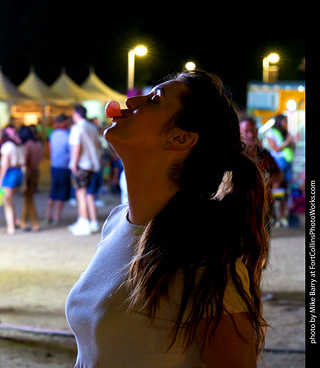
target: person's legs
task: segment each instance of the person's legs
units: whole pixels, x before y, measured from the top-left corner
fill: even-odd
[[[66,202],[58,200],[56,202],[56,209],[55,214],[53,219],[56,224],[59,220],[60,222],[62,212],[64,207],[64,203]]]
[[[16,190],[14,188],[4,187],[4,213],[7,227],[6,232],[11,235],[15,233],[15,217],[16,219],[15,211],[13,203],[13,196]]]
[[[90,193],[87,193],[86,196],[87,205],[90,222],[90,227],[92,232],[96,232],[99,230],[99,226],[98,222],[96,206],[95,201],[95,195]]]
[[[49,197],[47,201],[47,203],[45,215],[45,221],[48,223],[50,223],[52,219],[52,213],[54,208],[56,197],[55,199],[56,193],[55,195],[57,183],[56,185],[57,180],[56,169],[53,167],[50,168],[51,178],[51,183]]]
[[[87,191],[92,173],[84,170],[79,169],[76,174],[72,175],[71,180],[72,178],[72,185],[76,190],[76,196],[78,207],[78,219],[76,223],[67,228],[75,235],[87,235],[91,234],[87,201],[86,197],[87,195]]]
[[[45,220],[48,222],[50,222],[52,218],[52,212],[54,208],[54,203],[55,201],[49,197],[47,201],[46,211],[45,216]]]
[[[52,179],[51,190],[47,205],[46,220],[51,222],[51,219],[56,224],[60,221],[65,202],[70,199],[71,185],[71,178],[70,180],[71,170],[64,168],[59,168],[51,167]],[[55,207],[55,212],[54,209],[54,205]]]
[[[35,204],[34,196],[34,192],[32,191],[30,195],[29,211],[30,217],[32,224],[32,228],[30,228],[34,231],[38,231],[39,230],[39,226],[37,212]]]
[[[76,191],[76,197],[78,205],[78,217],[84,218],[85,219],[89,219],[86,197],[87,192],[87,188],[77,188]]]
[[[96,203],[96,196],[99,190],[99,188],[101,184],[101,172],[97,172],[95,173],[94,173],[90,180],[89,187],[87,191],[86,197],[88,212],[89,217],[90,221],[90,227],[92,232],[96,232],[99,231],[99,226],[97,214]]]
[[[13,197],[17,190],[21,185],[23,180],[23,176],[22,172],[20,168],[9,168],[6,173],[3,179],[2,184],[3,189],[4,193],[4,213],[7,226],[6,232],[9,234],[14,234],[15,230],[15,226],[20,226],[20,220],[17,218],[13,202]]]
[[[21,215],[20,225],[22,229],[25,229],[27,226],[27,221],[29,217],[29,203],[28,190],[27,188],[23,194],[23,205]]]
[[[33,169],[30,173],[29,181],[29,185],[30,191],[29,196],[30,200],[29,205],[29,213],[32,224],[32,230],[34,231],[38,231],[39,229],[38,217],[36,208],[34,195],[35,195],[38,186],[39,174],[39,170],[37,169]]]

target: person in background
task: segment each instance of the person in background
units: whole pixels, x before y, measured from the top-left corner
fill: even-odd
[[[98,220],[97,207],[97,202],[100,206],[105,204],[102,201],[98,199],[99,191],[101,187],[103,179],[104,155],[105,140],[100,133],[98,118],[94,118],[88,121],[96,128],[99,142],[98,156],[100,163],[100,167],[99,171],[93,173],[92,177],[91,177],[87,191],[87,197],[88,213],[90,221],[90,227],[92,233],[100,231]]]
[[[55,119],[54,130],[49,137],[49,146],[51,169],[51,185],[49,197],[47,201],[47,204],[45,216],[45,222],[48,223],[58,224],[60,221],[65,202],[70,199],[71,183],[71,172],[69,168],[70,154],[70,147],[68,142],[69,134],[68,126],[70,118],[64,114],[61,114]]]
[[[78,206],[78,220],[67,228],[75,235],[89,235],[96,230],[96,220],[92,218],[92,224],[89,217],[91,212],[89,209],[91,205],[95,206],[95,202],[91,200],[92,195],[87,196],[87,191],[89,187],[90,181],[94,173],[100,171],[100,159],[99,155],[100,147],[98,135],[96,127],[86,119],[86,109],[81,105],[75,105],[72,117],[75,124],[72,126],[69,137],[69,144],[71,147],[71,156],[69,166],[71,173],[71,183],[76,192],[76,198]]]
[[[272,194],[272,189],[279,188],[281,184],[282,179],[282,175],[280,170],[276,162],[268,150],[262,147],[261,143],[258,138],[258,131],[256,127],[256,122],[254,118],[241,113],[239,117],[240,123],[240,127],[241,139],[245,146],[245,150],[247,154],[251,157],[258,166],[262,172],[265,178],[267,191],[267,200],[270,208],[269,212],[270,214],[270,219],[268,222],[268,226],[269,232],[271,231],[272,219],[274,216],[273,212],[274,200]]]
[[[23,178],[23,174],[22,169],[25,164],[25,161],[23,151],[21,144],[22,143],[17,133],[15,128],[11,126],[7,126],[2,130],[1,134],[0,149],[1,157],[0,180],[0,187],[3,191],[4,208],[4,212],[6,223],[6,227],[5,234],[11,235],[15,234],[16,228],[20,226],[20,221],[18,220],[13,202],[13,197],[22,184]]]
[[[37,188],[39,177],[39,163],[43,160],[44,150],[42,143],[38,140],[30,126],[22,126],[19,130],[19,136],[23,145],[23,149],[24,153],[26,170],[25,175],[25,185],[23,207],[21,217],[21,228],[27,231],[39,231],[38,217],[34,197]],[[26,225],[29,217],[32,223],[31,228]]]
[[[127,179],[128,203],[115,207],[102,227],[101,241],[91,262],[71,291],[66,302],[66,316],[77,341],[78,353],[75,367],[112,367],[116,368],[167,367],[183,368],[202,367],[223,367],[254,368],[259,354],[263,349],[266,323],[263,317],[260,290],[261,273],[268,256],[267,235],[265,224],[265,183],[261,172],[254,162],[245,154],[240,137],[239,121],[233,104],[218,77],[203,71],[192,71],[176,75],[155,87],[147,95],[128,98],[120,116],[114,117],[112,126],[106,130],[105,137],[121,158]]]
[[[275,123],[271,129],[269,129],[266,136],[270,147],[270,152],[276,161],[278,166],[282,173],[282,181],[281,186],[286,192],[289,183],[292,178],[292,162],[294,158],[294,153],[295,145],[294,138],[290,134],[287,129],[287,117],[281,114],[275,117]],[[287,214],[287,197],[286,195],[280,203],[280,224],[285,227],[289,226],[288,225]]]

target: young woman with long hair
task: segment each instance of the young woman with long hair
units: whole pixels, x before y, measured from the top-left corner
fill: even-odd
[[[244,367],[256,367],[256,360],[263,349],[266,323],[262,315],[260,292],[261,273],[268,256],[265,222],[265,186],[263,176],[251,159],[244,154],[240,138],[239,122],[233,105],[218,77],[202,70],[177,74],[155,87],[148,95],[128,98],[120,115],[113,118],[113,124],[105,133],[105,137],[122,159],[127,180],[128,204],[118,206],[111,213],[103,226],[101,240],[94,258],[69,295],[66,306],[67,317],[77,339],[78,355],[75,367]]]
[[[25,163],[21,142],[16,130],[13,126],[7,126],[1,131],[0,150],[1,157],[0,178],[0,188],[3,188],[4,196],[4,212],[6,223],[6,229],[3,233],[10,235],[15,235],[16,227],[20,225],[15,209],[13,198],[22,184],[23,176],[22,168]]]
[[[275,226],[281,226],[288,227],[288,223],[287,216],[288,218],[287,203],[287,192],[288,186],[292,178],[292,162],[294,158],[295,139],[288,131],[287,126],[288,124],[287,117],[281,114],[275,117],[275,122],[272,128],[268,130],[266,135],[270,148],[270,153],[274,158],[282,174],[282,180],[279,186],[285,190],[285,196],[281,199],[280,204],[280,218],[276,220]]]

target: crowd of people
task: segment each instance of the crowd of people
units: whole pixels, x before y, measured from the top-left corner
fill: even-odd
[[[70,200],[75,201],[78,208],[78,216],[76,222],[67,228],[75,235],[88,235],[99,230],[96,206],[97,193],[101,188],[103,180],[103,172],[106,167],[112,173],[109,184],[110,192],[121,192],[121,203],[127,201],[126,181],[121,160],[117,154],[104,139],[96,119],[88,120],[86,116],[86,109],[80,105],[76,105],[71,117],[64,114],[57,115],[47,140],[50,154],[51,186],[43,223],[56,225],[60,222],[65,203]],[[23,126],[18,129],[11,123],[1,131],[1,166],[0,187],[3,191],[4,213],[7,226],[5,233],[14,234],[17,227],[27,230],[39,231],[39,222],[34,199],[39,177],[39,164],[43,160],[45,147],[39,136],[35,125]],[[246,151],[255,161],[264,173],[268,190],[268,201],[270,205],[270,227],[288,227],[288,185],[292,178],[292,166],[295,144],[294,139],[287,130],[287,117],[281,114],[275,117],[275,125],[267,131],[268,149],[264,148],[258,137],[258,131],[254,117],[239,112],[240,129],[242,141],[245,145]],[[12,199],[14,195],[22,185],[24,189],[24,198],[21,218],[17,217]],[[280,210],[276,213],[274,204],[277,200],[280,204]],[[27,224],[30,218],[31,227]]]
[[[269,227],[288,227],[289,223],[288,218],[290,213],[290,209],[288,205],[289,186],[292,182],[292,163],[294,158],[295,140],[288,131],[287,126],[287,117],[281,114],[276,116],[274,125],[268,130],[266,135],[268,143],[268,150],[264,147],[258,137],[258,132],[255,119],[251,116],[239,113],[239,118],[242,141],[245,145],[246,152],[251,156],[258,165],[264,174],[267,187],[267,197],[270,209],[270,220]],[[279,201],[279,211],[276,211],[275,205],[275,201]]]
[[[34,126],[23,126],[17,131],[14,126],[8,126],[2,131],[1,140],[1,162],[0,185],[3,189],[3,195],[4,213],[7,227],[5,233],[12,236],[18,226],[24,230],[39,231],[39,227],[38,216],[34,201],[34,195],[37,188],[39,176],[39,164],[43,158],[43,146],[39,140]],[[23,207],[21,217],[17,216],[13,201],[13,197],[22,185],[24,186]],[[31,221],[31,229],[28,225],[29,218]]]
[[[72,116],[68,116],[63,113],[56,117],[53,127],[46,140],[40,138],[35,125],[16,127],[12,121],[1,131],[1,166],[0,187],[3,192],[3,204],[6,223],[5,233],[12,236],[18,227],[23,230],[35,232],[40,230],[39,221],[34,199],[38,184],[39,174],[39,165],[44,158],[47,145],[49,150],[50,164],[50,189],[43,221],[45,225],[50,224],[56,225],[60,223],[64,207],[67,201],[76,200],[78,214],[76,222],[67,228],[74,235],[88,235],[99,231],[96,204],[99,191],[103,185],[104,177],[104,169],[109,172],[109,190],[113,193],[120,192],[119,180],[122,169],[121,160],[104,139],[96,119],[88,120],[86,116],[86,109],[81,105],[75,105]],[[18,216],[14,207],[13,196],[22,189],[24,197],[22,213]]]

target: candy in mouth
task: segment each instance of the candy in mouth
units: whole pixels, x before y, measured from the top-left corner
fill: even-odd
[[[111,101],[107,103],[105,107],[105,111],[106,115],[110,118],[113,118],[117,116],[123,116],[120,105],[117,101]]]

